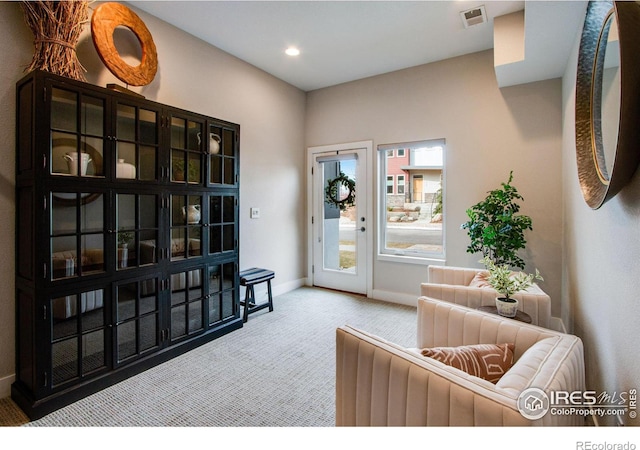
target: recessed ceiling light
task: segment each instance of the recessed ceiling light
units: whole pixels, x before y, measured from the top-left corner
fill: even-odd
[[[290,56],[297,56],[300,54],[300,50],[294,47],[290,47],[285,50],[285,53]]]

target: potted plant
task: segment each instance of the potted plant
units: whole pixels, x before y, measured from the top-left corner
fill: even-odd
[[[532,221],[529,216],[516,214],[520,211],[520,205],[515,201],[524,199],[511,184],[513,177],[513,171],[511,171],[508,182],[502,184],[502,188],[490,191],[486,198],[466,211],[469,220],[461,225],[461,229],[467,229],[471,242],[467,249],[467,253],[474,253],[481,252],[484,258],[489,258],[497,265],[505,264],[522,269],[525,265],[524,260],[517,255],[518,250],[525,248],[526,241],[524,235],[525,230],[532,230]]]
[[[513,273],[507,264],[500,264],[496,265],[489,257],[485,257],[481,261],[485,266],[488,272],[487,281],[491,287],[495,289],[499,294],[496,298],[496,306],[499,314],[506,317],[515,317],[518,309],[518,299],[511,296],[517,292],[525,290],[534,285],[534,280],[544,281],[537,268],[535,274],[527,274],[523,272]]]
[[[120,229],[118,232],[118,243],[120,248],[126,249],[133,236],[132,232],[128,231],[124,231],[124,229]]]

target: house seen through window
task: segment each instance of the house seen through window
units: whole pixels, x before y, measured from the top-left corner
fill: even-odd
[[[444,259],[443,224],[444,220],[443,195],[445,139],[423,141],[380,145],[378,149],[382,190],[380,198],[380,254]]]

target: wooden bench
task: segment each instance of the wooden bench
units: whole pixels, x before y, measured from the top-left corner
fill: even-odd
[[[271,284],[271,279],[275,278],[275,273],[273,271],[266,269],[256,267],[244,270],[239,273],[240,281],[240,285],[246,287],[245,296],[244,301],[240,301],[240,305],[244,306],[243,318],[243,322],[248,321],[248,315],[268,307],[271,313],[273,310],[273,304]],[[267,282],[268,297],[268,301],[265,303],[257,305],[256,303],[254,285]]]

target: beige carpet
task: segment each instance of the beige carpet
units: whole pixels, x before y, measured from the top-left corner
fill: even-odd
[[[243,328],[50,414],[26,425],[42,427],[172,426],[322,427],[333,427],[335,420],[335,328],[347,323],[405,346],[415,345],[416,325],[416,308],[371,300],[364,297],[320,289],[304,287],[274,298],[274,312],[264,310],[251,315]]]

